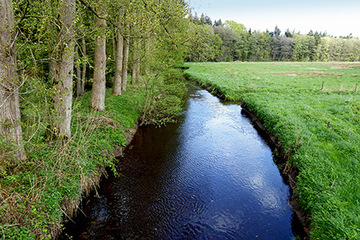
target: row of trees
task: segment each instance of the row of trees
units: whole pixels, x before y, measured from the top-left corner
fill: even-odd
[[[194,32],[196,37],[192,38],[189,47],[191,50],[189,52],[188,61],[360,61],[360,39],[354,38],[350,35],[346,37],[332,37],[324,33],[310,31],[307,35],[293,32],[288,30],[283,34],[277,26],[273,32],[269,31],[264,32],[247,30],[245,26],[234,21],[227,21],[223,24],[221,20],[217,21],[213,23],[209,17],[203,15],[199,18],[190,16],[191,24],[191,31]]]
[[[152,0],[38,0],[34,1],[26,0],[0,0],[0,158],[16,161],[21,161],[27,159],[22,141],[21,117],[19,103],[20,89],[30,77],[41,79],[47,89],[51,91],[53,108],[50,113],[51,119],[48,129],[53,137],[67,138],[71,137],[71,130],[70,126],[72,113],[73,91],[78,96],[84,93],[86,87],[91,86],[91,107],[97,111],[103,111],[105,107],[105,93],[106,83],[113,83],[113,95],[119,95],[127,89],[129,71],[133,83],[137,82],[141,74],[156,76],[163,70],[174,65],[183,59],[185,49],[183,45],[188,21],[185,17],[186,11],[186,6],[183,0],[170,0],[166,1]]]
[[[20,99],[25,93],[21,90],[30,78],[40,79],[45,89],[51,93],[52,107],[49,111],[50,119],[46,124],[52,138],[71,138],[71,124],[73,93],[79,96],[87,89],[92,90],[90,107],[97,111],[103,111],[105,107],[105,87],[112,85],[114,95],[119,95],[126,90],[129,72],[133,83],[137,83],[140,76],[147,76],[146,79],[161,79],[159,75],[176,79],[173,73],[165,70],[180,64],[185,60],[193,61],[359,61],[360,40],[356,38],[336,38],[319,33],[310,33],[306,35],[287,31],[283,35],[277,26],[273,32],[262,32],[247,30],[244,25],[229,20],[223,24],[221,20],[212,23],[211,18],[204,16],[197,18],[189,14],[184,0],[55,0],[0,0],[0,155],[1,159],[25,160],[26,156],[22,142]],[[154,97],[149,94],[145,97],[151,102]],[[148,85],[161,81],[148,80]],[[174,88],[167,88],[172,92],[180,92]],[[146,104],[144,108],[151,109],[150,104]],[[155,87],[149,86],[148,90],[152,91]]]

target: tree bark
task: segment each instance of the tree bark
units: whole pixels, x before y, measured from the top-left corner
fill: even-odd
[[[105,102],[106,80],[106,38],[105,34],[106,28],[106,20],[96,17],[96,28],[100,31],[100,36],[97,36],[95,42],[94,70],[93,81],[92,93],[91,100],[91,107],[97,111],[101,111],[105,110]]]
[[[19,83],[17,73],[15,38],[13,35],[14,23],[14,15],[12,7],[12,0],[0,0],[0,159],[7,159],[13,162],[23,161],[26,160],[26,155],[24,149],[22,135],[19,99]]]
[[[86,75],[87,67],[87,61],[83,60],[82,69],[82,74],[81,78],[83,79],[81,81],[82,85],[81,83],[82,88],[81,90],[81,94],[84,94],[85,92]],[[86,43],[84,35],[82,38],[82,55],[85,59],[87,55],[86,52]]]
[[[140,44],[140,40],[136,41],[134,41],[133,57],[133,61],[132,78],[132,83],[135,84],[138,82],[140,74],[141,58]]]
[[[137,62],[139,58],[138,53],[138,48],[136,39],[135,38],[133,43],[132,60],[132,64],[133,62],[132,71],[132,76],[131,81],[132,79],[131,83],[134,84],[137,82],[137,72],[138,68],[137,66]]]
[[[81,69],[79,61],[79,52],[77,47],[75,47],[75,56],[76,54],[75,61],[76,77],[76,97],[78,97],[82,95],[82,84],[81,73]]]
[[[74,57],[74,26],[73,22],[75,15],[75,0],[61,0],[59,8],[59,19],[61,28],[58,34],[58,45],[55,51],[55,56],[53,69],[51,79],[55,89],[53,96],[55,111],[54,131],[53,134],[60,137],[71,137],[71,129],[70,129],[72,109],[73,79]]]
[[[141,76],[141,64],[140,53],[138,59],[137,57],[136,68],[136,82],[134,83],[138,83]]]
[[[127,79],[128,64],[129,54],[129,37],[126,37],[124,43],[124,55],[123,59],[122,76],[122,92],[124,92],[126,91]]]
[[[119,30],[117,33],[116,53],[115,66],[115,74],[114,79],[113,92],[112,94],[118,96],[116,95],[121,95],[122,87],[121,89],[122,81],[122,75],[123,59],[123,55],[124,41],[123,37],[120,32]]]

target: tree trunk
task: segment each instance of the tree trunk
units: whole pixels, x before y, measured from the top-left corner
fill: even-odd
[[[134,83],[138,83],[141,76],[141,63],[140,54],[138,58],[137,57],[136,68],[136,82]]]
[[[124,92],[126,91],[127,79],[128,64],[129,52],[129,37],[126,37],[124,43],[124,56],[123,60],[122,75],[122,92]]]
[[[53,64],[54,64],[51,79],[56,91],[53,95],[54,105],[56,114],[54,124],[54,134],[60,137],[71,137],[71,131],[70,126],[71,122],[72,106],[73,80],[74,56],[74,29],[73,20],[75,16],[75,0],[61,0],[59,8],[59,19],[61,28],[58,34],[58,46],[55,50],[55,58]]]
[[[81,76],[82,80],[81,81],[82,85],[81,83],[82,88],[81,90],[81,94],[84,94],[85,92],[86,75],[87,67],[87,61],[85,60],[83,60],[82,73],[82,78]],[[87,55],[86,54],[86,43],[84,35],[82,38],[82,55],[85,59]]]
[[[132,58],[133,56],[132,63],[133,61],[132,72],[132,82],[130,83],[135,84],[137,82],[138,70],[138,61],[140,58],[139,59],[138,46],[138,42],[134,39],[133,45],[133,49],[132,54],[133,52]]]
[[[115,40],[116,36],[115,38],[113,36],[112,38],[112,50],[113,50],[112,54],[112,58],[115,59],[116,59],[116,38]],[[115,29],[114,31],[116,32]]]
[[[91,107],[97,111],[101,111],[105,110],[105,102],[106,80],[106,38],[105,34],[106,28],[106,20],[96,17],[96,28],[100,31],[100,36],[97,36],[95,42],[94,70],[93,81],[92,93],[91,100]]]
[[[136,76],[135,83],[138,83],[139,79],[141,75],[141,61],[142,57],[141,46],[141,42],[138,42],[137,45],[137,53],[136,66],[135,64],[136,68]]]
[[[114,83],[113,88],[113,92],[112,94],[118,96],[116,95],[121,95],[121,90],[122,90],[121,86],[122,84],[122,77],[123,57],[123,53],[124,41],[123,37],[120,32],[121,31],[118,31],[117,36],[116,50],[115,69]]]
[[[82,88],[81,69],[79,59],[79,52],[77,47],[74,48],[76,49],[75,52],[76,55],[75,60],[76,77],[76,97],[78,97],[82,95]]]
[[[12,37],[14,25],[14,17],[11,0],[0,0],[0,160],[3,160],[7,159],[13,162],[22,161],[26,160],[26,156],[23,145],[21,123],[19,100],[19,83],[17,74],[16,51],[14,44],[15,40],[13,36]]]

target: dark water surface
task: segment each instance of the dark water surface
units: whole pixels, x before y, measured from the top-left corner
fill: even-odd
[[[285,185],[277,167],[274,163],[271,150],[254,129],[249,120],[241,114],[241,107],[237,104],[223,103],[206,91],[190,88],[190,95],[186,111],[181,122],[162,128],[140,128],[125,155],[120,161],[119,170],[121,177],[106,179],[102,184],[97,197],[93,196],[85,205],[83,210],[87,216],[80,215],[75,224],[69,224],[66,235],[73,235],[75,239],[267,239],[290,239],[294,237],[292,230],[292,211],[288,204],[289,188]]]

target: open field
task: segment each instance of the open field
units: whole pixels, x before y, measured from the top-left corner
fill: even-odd
[[[218,90],[230,100],[240,100],[253,110],[264,123],[265,127],[281,141],[284,148],[290,155],[289,162],[300,170],[297,182],[297,193],[300,198],[300,203],[304,210],[309,211],[311,218],[311,239],[360,239],[360,110],[360,96],[358,84],[360,80],[360,63],[188,63],[189,68],[186,72],[190,78],[210,87]]]

